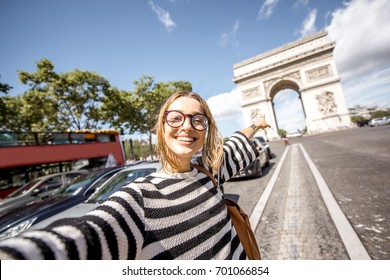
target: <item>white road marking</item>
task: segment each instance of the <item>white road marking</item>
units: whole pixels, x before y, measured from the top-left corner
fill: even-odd
[[[322,197],[332,219],[336,227],[345,246],[351,260],[369,260],[371,259],[365,248],[351,225],[339,206],[329,189],[325,181],[316,167],[308,155],[302,144],[298,143],[313,175],[320,191]],[[289,150],[289,146],[287,146],[272,176],[259,200],[253,210],[249,218],[253,231],[257,228],[270,195],[278,177],[287,154]]]
[[[328,186],[318,170],[308,155],[302,144],[299,143],[299,145],[307,162],[312,173],[315,179],[323,199],[331,217],[336,227],[345,246],[351,260],[369,260],[371,259],[365,248],[351,225],[338,204],[334,197],[330,191]]]
[[[265,207],[273,188],[279,175],[280,171],[289,149],[289,146],[287,146],[283,153],[282,157],[277,166],[274,173],[273,174],[264,191],[252,212],[249,219],[251,225],[254,231],[256,229],[259,223]]]

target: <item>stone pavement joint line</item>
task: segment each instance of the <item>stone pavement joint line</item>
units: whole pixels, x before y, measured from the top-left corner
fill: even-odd
[[[285,149],[273,175],[253,211],[250,219],[258,240],[263,259],[348,259],[349,256],[342,239],[334,223],[320,191],[315,177],[299,145],[293,144]]]
[[[274,173],[273,174],[264,191],[255,207],[252,212],[249,219],[253,230],[255,230],[257,227],[259,223],[265,207],[273,188],[279,175],[280,171],[289,149],[289,146],[287,146],[282,156],[280,161],[277,166]]]
[[[312,172],[325,203],[342,240],[351,260],[369,260],[371,259],[365,248],[351,225],[338,204],[334,197],[330,191],[328,186],[318,170],[308,155],[302,144],[299,143],[299,147],[300,147],[305,158]]]
[[[290,169],[289,182],[289,187],[287,190],[287,198],[283,224],[283,229],[281,235],[281,241],[287,239],[291,237],[292,242],[286,244],[281,242],[280,245],[278,254],[282,255],[284,251],[285,252],[289,253],[289,259],[297,259],[298,257],[297,251],[298,243],[303,244],[304,242],[302,234],[299,234],[299,229],[301,226],[302,221],[302,217],[305,211],[297,211],[300,209],[304,209],[304,206],[299,198],[302,195],[300,186],[304,183],[301,181],[299,176],[295,176],[295,174],[299,174],[299,165],[293,164]],[[291,158],[296,158],[297,150],[293,148],[290,155]],[[285,245],[290,250],[284,250]]]

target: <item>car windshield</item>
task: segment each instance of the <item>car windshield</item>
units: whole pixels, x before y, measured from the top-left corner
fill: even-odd
[[[103,171],[96,171],[88,174],[82,175],[76,179],[71,183],[63,186],[54,191],[51,196],[58,197],[67,197],[74,196],[80,193],[85,187],[90,185]]]
[[[105,201],[110,195],[121,188],[125,184],[133,181],[139,177],[145,176],[157,170],[155,169],[139,169],[135,170],[126,170],[122,171],[114,176],[104,185],[99,189],[88,199],[87,203],[101,203]]]
[[[7,198],[11,198],[19,196],[22,194],[26,193],[29,190],[42,179],[37,178],[39,179],[35,179],[29,182],[16,190],[8,195]]]

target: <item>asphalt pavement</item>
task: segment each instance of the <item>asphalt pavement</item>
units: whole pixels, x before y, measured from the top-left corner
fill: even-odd
[[[271,165],[261,178],[227,182],[224,187],[228,196],[236,199],[241,206],[250,216],[263,259],[268,260],[336,260],[359,259],[390,259],[389,208],[389,182],[390,151],[389,142],[384,140],[390,133],[390,127],[351,129],[289,140],[291,144],[286,147],[282,141],[269,142],[275,156],[271,161]],[[369,176],[366,165],[368,162],[374,167],[375,177]]]

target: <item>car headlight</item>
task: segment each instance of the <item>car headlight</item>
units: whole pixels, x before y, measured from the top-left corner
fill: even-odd
[[[34,217],[34,218],[29,219],[22,222],[10,228],[4,232],[0,234],[0,240],[8,239],[9,238],[17,235],[25,231],[32,226],[32,225],[37,218],[38,217]]]

